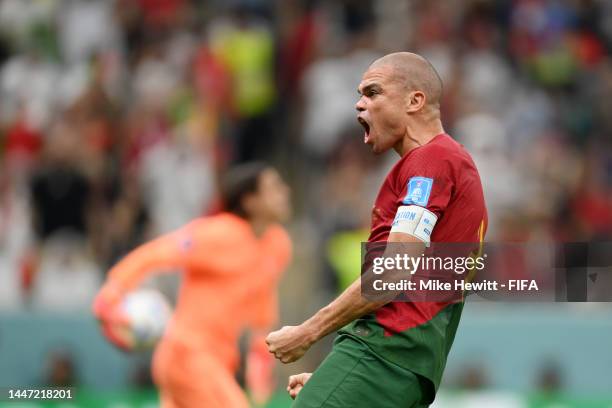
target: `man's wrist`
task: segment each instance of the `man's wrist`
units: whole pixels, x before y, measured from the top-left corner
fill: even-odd
[[[324,315],[325,316],[327,312],[327,307],[325,307],[320,310],[313,316],[302,324],[305,338],[306,338],[310,345],[315,343],[325,336],[327,333],[326,328],[324,323],[325,321]]]
[[[300,330],[302,333],[303,338],[306,342],[308,347],[315,343],[318,339],[316,328],[312,323],[310,318],[299,326]]]

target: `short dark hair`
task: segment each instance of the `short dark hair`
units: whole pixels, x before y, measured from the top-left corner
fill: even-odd
[[[249,162],[232,167],[222,178],[221,183],[221,190],[222,200],[226,211],[233,213],[246,219],[247,215],[242,203],[245,196],[258,191],[261,174],[271,166],[263,162]]]

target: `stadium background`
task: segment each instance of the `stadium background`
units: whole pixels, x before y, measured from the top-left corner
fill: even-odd
[[[528,241],[536,257],[538,245],[552,241],[609,241],[612,233],[612,116],[609,111],[612,94],[612,3],[604,0],[429,1],[171,0],[2,0],[0,10],[0,386],[77,386],[82,407],[155,407],[148,370],[149,355],[121,355],[103,340],[88,310],[108,267],[133,246],[218,208],[216,194],[218,177],[232,163],[263,158],[275,164],[291,184],[296,215],[289,226],[295,245],[295,258],[281,286],[282,323],[296,324],[334,296],[354,276],[357,245],[366,235],[371,202],[395,155],[372,157],[355,120],[356,85],[369,62],[388,51],[413,50],[429,58],[445,80],[443,119],[446,130],[470,150],[481,172],[491,220],[488,241]],[[467,306],[449,362],[438,407],[612,407],[611,307],[604,303],[521,305],[475,303]],[[313,348],[301,362],[278,369],[279,395],[271,406],[284,407],[290,404],[282,392],[287,374],[315,368],[329,347],[329,341]],[[149,282],[172,296],[178,280],[170,275]],[[530,257],[516,258],[516,268],[526,268]]]

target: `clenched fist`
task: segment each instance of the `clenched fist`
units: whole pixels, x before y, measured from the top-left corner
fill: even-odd
[[[312,343],[311,337],[304,328],[303,326],[283,326],[280,330],[270,333],[265,340],[268,345],[268,351],[283,363],[290,363],[296,361],[302,357],[310,347]]]
[[[291,398],[295,399],[303,387],[313,374],[311,373],[300,373],[302,374],[293,375],[289,377],[288,383],[287,390]]]

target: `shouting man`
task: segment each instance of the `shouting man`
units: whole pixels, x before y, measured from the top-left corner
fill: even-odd
[[[410,243],[415,249],[411,255],[419,256],[430,242],[453,242],[468,243],[481,242],[486,229],[487,217],[480,178],[470,155],[444,131],[440,117],[441,79],[431,64],[421,56],[406,52],[388,54],[374,62],[364,74],[358,89],[361,96],[356,105],[358,121],[365,127],[365,141],[377,155],[393,148],[401,157],[386,178],[374,204],[369,242],[393,242]],[[296,361],[317,341],[331,332],[339,330],[333,350],[314,373],[304,373],[290,377],[288,388],[297,408],[334,407],[427,407],[434,399],[459,322],[463,307],[463,299],[441,302],[368,301],[361,294],[360,282],[356,281],[336,299],[299,326],[286,326],[267,336],[268,350],[284,363]],[[416,217],[401,216],[408,211],[415,213]]]

